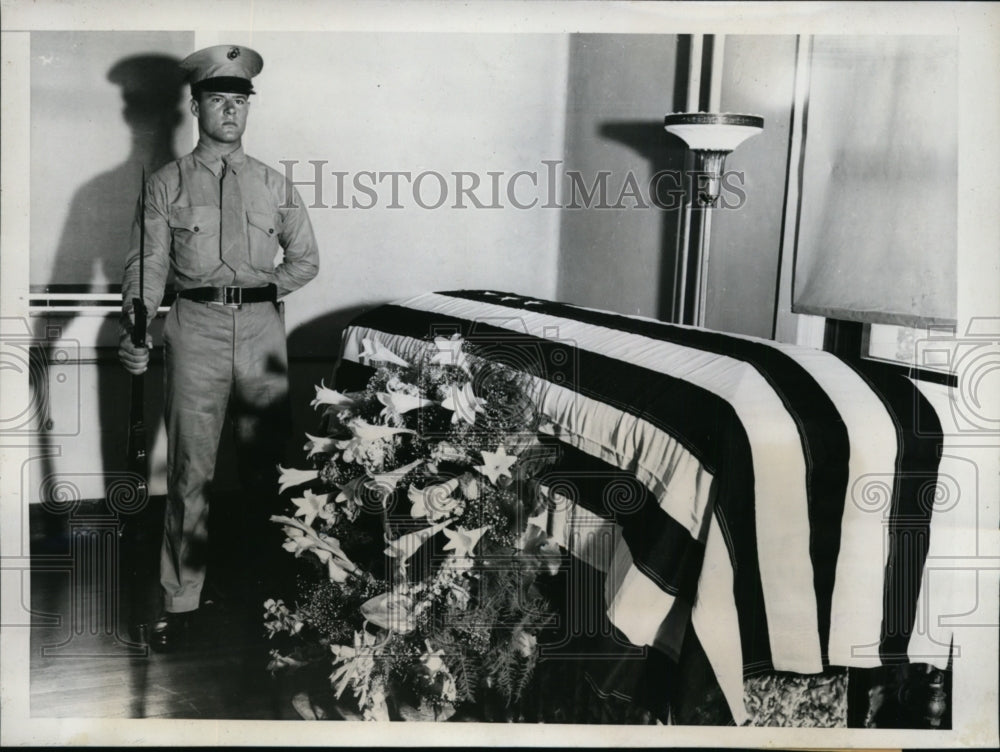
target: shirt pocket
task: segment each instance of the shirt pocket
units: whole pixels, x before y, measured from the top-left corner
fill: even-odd
[[[169,213],[168,224],[171,229],[173,260],[176,272],[183,276],[194,277],[213,271],[219,264],[219,233],[220,223],[219,208],[212,206],[192,206],[190,207],[172,207]]]
[[[277,256],[280,249],[278,238],[280,233],[280,215],[276,212],[269,212],[247,211],[248,225],[248,235],[251,264],[254,268],[270,272],[274,270]]]

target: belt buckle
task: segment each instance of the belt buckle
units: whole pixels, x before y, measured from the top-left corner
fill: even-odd
[[[242,307],[242,288],[238,286],[224,286],[223,289],[224,294],[222,304],[227,307],[238,309]]]

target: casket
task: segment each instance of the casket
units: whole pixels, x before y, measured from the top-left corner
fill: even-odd
[[[744,678],[769,671],[818,674],[832,666],[867,668],[911,661],[947,667],[952,637],[941,616],[954,612],[956,585],[938,576],[931,589],[927,561],[947,553],[949,533],[959,522],[940,511],[951,494],[942,470],[947,396],[876,362],[846,362],[826,352],[492,291],[428,293],[363,313],[345,331],[338,385],[362,384],[368,367],[364,340],[377,341],[405,359],[430,337],[460,333],[480,354],[523,370],[530,377],[544,426],[560,458],[545,480],[552,502],[544,524],[570,555],[601,575],[598,588],[574,586],[566,594],[577,610],[598,609],[612,626],[623,656],[645,647],[672,658],[680,654],[686,636],[696,635],[737,723],[745,720]]]

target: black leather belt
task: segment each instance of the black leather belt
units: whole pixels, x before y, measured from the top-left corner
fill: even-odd
[[[204,303],[213,303],[233,307],[238,307],[244,303],[269,302],[277,302],[277,292],[276,285],[270,284],[264,287],[244,288],[237,286],[211,287],[204,287],[181,290],[176,293],[178,297]]]

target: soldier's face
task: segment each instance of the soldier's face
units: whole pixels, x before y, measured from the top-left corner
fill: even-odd
[[[223,92],[203,92],[196,100],[192,100],[191,107],[192,114],[197,118],[201,133],[218,143],[231,144],[239,142],[245,130],[249,105],[248,95]]]

